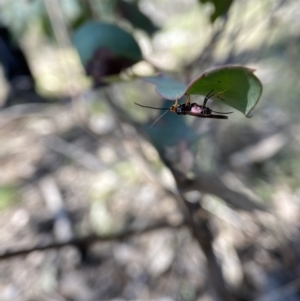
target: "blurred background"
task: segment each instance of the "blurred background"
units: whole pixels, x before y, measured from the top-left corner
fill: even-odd
[[[0,112],[0,300],[59,300],[81,301],[104,300],[180,300],[188,301],[235,300],[300,300],[300,188],[300,128],[299,117],[300,81],[300,3],[296,0],[223,0],[139,0],[134,1],[116,0],[0,0],[0,61],[1,65]],[[263,94],[250,119],[235,111],[227,121],[178,116],[168,113],[149,130],[149,126],[161,113],[135,106],[134,102],[152,106],[171,106],[172,102],[162,100],[155,92],[155,87],[140,78],[161,72],[186,84],[209,68],[225,64],[236,64],[256,69],[255,74],[263,84]],[[231,111],[229,107],[211,101],[208,106],[218,111]],[[192,96],[192,101],[201,103],[203,97]]]

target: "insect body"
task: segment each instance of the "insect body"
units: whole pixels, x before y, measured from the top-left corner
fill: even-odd
[[[178,115],[189,115],[202,118],[223,119],[228,119],[228,117],[223,115],[225,114],[229,114],[233,112],[218,112],[214,111],[208,107],[206,106],[207,100],[213,96],[214,96],[213,91],[212,89],[207,95],[204,100],[203,105],[200,105],[196,103],[190,103],[190,96],[188,95],[185,103],[183,104],[178,103],[178,102],[177,98],[175,104],[173,105],[169,108],[159,108],[141,105],[137,103],[134,104],[141,106],[142,107],[160,110],[164,110],[167,111],[154,122],[158,121],[164,114],[165,114],[169,111]],[[211,114],[213,113],[221,114],[222,115]]]
[[[172,106],[168,109],[172,112],[177,114],[178,115],[189,115],[202,118],[224,119],[228,119],[228,117],[223,115],[220,115],[212,114],[213,110],[208,107],[203,106],[196,103],[181,104],[175,103],[176,104]],[[215,113],[224,114],[228,114],[226,113],[221,113],[217,112]]]

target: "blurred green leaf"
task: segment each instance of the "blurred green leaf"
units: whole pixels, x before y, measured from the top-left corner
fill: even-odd
[[[187,85],[176,81],[167,77],[160,76],[148,78],[146,80],[156,85],[156,90],[159,95],[166,99],[173,100],[182,98],[185,95],[201,95],[206,96],[209,92],[213,91],[214,95],[212,99],[220,101],[240,111],[249,117],[251,112],[259,100],[262,93],[262,85],[258,78],[253,73],[255,70],[240,66],[226,65],[210,69]]]
[[[17,0],[13,1],[5,1],[1,2],[0,17],[1,23],[6,26],[10,29],[17,39],[21,37],[25,32],[29,25],[32,24],[32,20],[35,20],[37,16],[40,16],[45,13],[44,3],[42,0],[28,1]]]
[[[200,0],[200,2],[204,4],[204,3],[211,2],[214,6],[215,9],[213,13],[210,17],[212,23],[219,17],[225,14],[229,9],[233,1],[234,0]]]
[[[0,188],[0,210],[2,210],[14,204],[19,200],[19,196],[14,187],[7,186],[3,186],[1,187]]]
[[[136,62],[142,59],[142,54],[139,46],[132,35],[119,27],[113,24],[98,22],[88,22],[75,31],[73,37],[73,41],[78,52],[80,56],[82,62],[84,66],[90,61],[96,51],[101,48],[105,48],[113,52],[116,56],[130,59]]]
[[[182,97],[185,93],[187,86],[183,83],[175,80],[166,76],[160,75],[158,76],[152,77],[148,77],[144,78],[144,80],[153,84],[156,86],[156,91],[159,95],[165,99],[172,100],[178,99]]]
[[[145,31],[150,35],[151,35],[156,31],[158,30],[158,26],[157,28],[148,17],[141,12],[136,2],[133,2],[133,3],[121,0],[119,0],[117,6],[117,8],[122,17],[128,20],[134,27],[139,28]]]
[[[63,12],[65,19],[68,24],[68,27],[72,29],[72,30],[76,29],[83,24],[92,18],[92,13],[88,4],[84,1],[73,0],[69,0],[61,3],[61,8]],[[45,9],[44,12],[41,16],[41,23],[42,29],[45,34],[48,38],[54,39],[54,35],[52,25],[49,18],[48,14]]]

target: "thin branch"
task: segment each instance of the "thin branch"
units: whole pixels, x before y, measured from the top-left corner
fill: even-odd
[[[98,242],[121,241],[130,238],[134,236],[141,235],[149,232],[166,228],[174,229],[178,229],[186,225],[186,222],[182,222],[178,224],[173,224],[163,221],[159,221],[151,225],[130,228],[119,232],[114,234],[109,234],[100,236],[98,235],[92,235],[84,237],[78,238],[74,238],[64,242],[55,242],[44,244],[39,244],[30,247],[17,250],[11,249],[7,249],[0,252],[0,261],[5,259],[22,255],[26,255],[32,252],[37,251],[43,251],[53,249],[58,249],[62,248],[66,246],[70,246],[85,247]]]

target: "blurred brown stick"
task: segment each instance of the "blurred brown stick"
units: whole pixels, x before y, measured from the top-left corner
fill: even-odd
[[[39,244],[26,248],[18,249],[8,249],[0,251],[0,261],[5,259],[22,255],[26,255],[32,252],[37,251],[43,251],[53,249],[58,249],[62,248],[66,246],[70,246],[85,247],[98,242],[119,241],[130,238],[130,237],[144,234],[149,232],[166,228],[175,229],[181,228],[186,225],[186,222],[182,222],[177,224],[172,224],[165,221],[158,221],[150,225],[144,226],[138,226],[121,231],[117,233],[104,235],[101,236],[97,235],[92,235],[84,237],[78,238],[74,238],[67,241],[61,242],[55,242],[44,244]]]
[[[195,190],[216,195],[240,209],[251,211],[254,209],[259,209],[259,206],[252,202],[246,197],[227,188],[223,182],[216,176],[208,174],[196,169],[194,178],[192,179],[187,178],[185,174],[175,169],[173,164],[169,161],[167,157],[162,156],[164,161],[172,172],[177,183],[178,190],[181,195],[181,198],[178,204],[185,219],[192,235],[199,245],[207,260],[207,267],[209,282],[212,286],[218,299],[225,301],[234,301],[238,300],[234,291],[227,287],[219,264],[213,248],[214,237],[209,226],[209,215],[206,210],[203,209],[200,202],[195,203],[191,203],[184,197],[184,192]],[[238,203],[243,199],[242,206]]]

